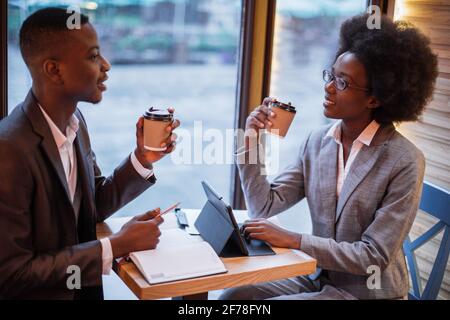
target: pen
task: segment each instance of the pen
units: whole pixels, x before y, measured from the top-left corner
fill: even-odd
[[[165,214],[173,210],[178,207],[181,203],[182,202],[179,202],[177,203],[163,211],[154,218],[156,218],[160,217]]]

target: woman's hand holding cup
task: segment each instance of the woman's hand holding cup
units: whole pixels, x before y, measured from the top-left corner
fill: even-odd
[[[247,150],[251,149],[250,146],[258,144],[260,130],[269,130],[273,125],[272,120],[276,118],[276,114],[271,111],[269,106],[271,102],[276,100],[274,98],[266,97],[263,102],[262,105],[258,106],[248,117],[246,121],[245,134],[245,149]]]
[[[275,101],[275,99],[270,97],[266,97],[263,102],[262,105],[258,106],[248,117],[246,121],[246,134],[251,132],[252,134],[257,133],[261,130],[266,129],[270,129],[273,124],[270,120],[276,117],[275,113],[271,112],[269,106],[270,102]]]

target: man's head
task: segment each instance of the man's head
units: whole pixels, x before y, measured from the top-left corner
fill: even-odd
[[[102,84],[107,78],[106,74],[110,69],[110,64],[100,55],[100,49],[96,32],[85,15],[80,16],[81,28],[70,30],[67,26],[67,21],[71,18],[71,14],[60,8],[47,8],[38,11],[29,16],[22,25],[20,32],[20,47],[23,58],[33,78],[33,86],[50,93],[58,95],[65,99],[76,102],[83,101],[97,103],[101,101],[102,93],[107,88]]]

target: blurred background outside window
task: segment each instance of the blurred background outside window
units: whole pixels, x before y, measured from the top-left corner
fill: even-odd
[[[334,59],[338,46],[340,25],[348,18],[366,11],[366,0],[317,0],[313,1],[277,0],[270,92],[270,96],[278,99],[283,102],[291,102],[297,109],[297,113],[287,136],[279,143],[280,153],[279,166],[281,170],[296,160],[300,145],[310,132],[331,121],[323,116],[324,84],[322,77],[322,70],[334,64]],[[291,230],[302,232],[312,232],[308,206],[305,200],[280,215],[281,222]],[[272,136],[268,139],[276,139]]]
[[[165,108],[170,106],[176,108],[176,117],[182,121],[182,128],[194,135],[194,121],[202,121],[203,134],[210,129],[219,129],[225,136],[225,130],[234,128],[236,86],[237,82],[237,54],[240,33],[241,5],[240,0],[177,0],[167,1],[145,0],[75,1],[9,0],[8,5],[8,80],[9,112],[24,99],[31,85],[31,80],[21,57],[18,45],[18,31],[23,20],[38,9],[50,6],[58,6],[66,8],[70,5],[78,5],[83,13],[89,16],[98,33],[102,53],[112,64],[103,101],[99,105],[79,104],[88,125],[92,146],[103,174],[108,175],[135,149],[135,124],[146,109],[152,106]],[[154,165],[158,183],[120,211],[118,215],[134,215],[156,207],[164,208],[180,200],[184,208],[199,208],[203,206],[205,198],[200,181],[206,178],[228,201],[231,177],[231,164],[194,164],[194,149],[191,154],[193,164],[173,165],[170,155]],[[203,150],[211,143],[203,140]],[[232,139],[227,149],[232,150]]]
[[[18,33],[21,23],[29,14],[43,7],[78,5],[90,18],[98,31],[102,53],[112,64],[107,91],[100,105],[79,104],[86,118],[90,132],[92,145],[104,175],[108,175],[135,148],[135,124],[139,116],[150,106],[176,108],[176,115],[182,122],[182,127],[202,142],[203,151],[211,143],[194,128],[194,121],[202,121],[203,134],[210,129],[218,129],[224,138],[226,129],[234,129],[238,63],[237,59],[241,24],[242,3],[238,0],[180,0],[164,1],[152,0],[54,1],[8,0],[8,40],[9,112],[24,99],[31,85],[31,81],[21,57],[18,46]],[[332,65],[337,47],[340,25],[346,19],[365,10],[366,0],[318,0],[314,1],[278,0],[277,4],[270,95],[297,107],[298,112],[287,137],[280,142],[280,169],[293,162],[298,153],[298,148],[309,132],[327,123],[322,110],[324,91],[322,70]],[[201,208],[206,201],[199,181],[207,179],[228,202],[231,174],[231,164],[195,164],[195,151],[193,147],[191,154],[192,164],[174,165],[170,156],[154,165],[158,183],[118,213],[121,215],[134,215],[155,207],[165,207],[180,200],[184,208]],[[306,201],[304,201],[280,216],[282,223],[294,230],[309,231],[310,223]],[[233,143],[229,138],[222,152],[224,163]]]

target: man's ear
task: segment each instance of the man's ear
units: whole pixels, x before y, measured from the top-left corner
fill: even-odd
[[[58,84],[60,85],[64,84],[64,83],[61,71],[60,63],[57,61],[53,59],[48,59],[44,61],[43,68],[43,72],[45,76],[46,77],[51,80],[54,84]]]
[[[370,96],[368,102],[368,106],[366,106],[370,109],[375,109],[379,107],[380,105],[380,101],[374,96]]]

